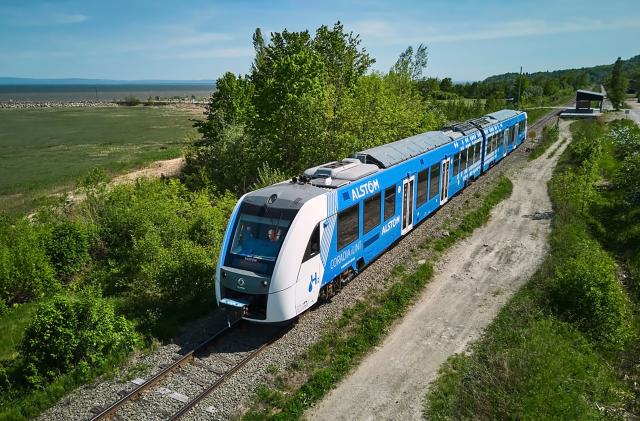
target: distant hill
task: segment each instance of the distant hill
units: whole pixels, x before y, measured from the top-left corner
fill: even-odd
[[[613,63],[610,64],[598,65],[590,67],[567,69],[551,71],[528,73],[529,78],[535,78],[539,76],[561,77],[565,74],[575,72],[586,72],[589,76],[590,80],[595,83],[603,83],[608,75],[609,75],[613,66]],[[519,73],[511,72],[488,77],[483,82],[487,83],[498,82],[509,82],[515,80]],[[631,73],[640,70],[640,55],[635,56],[623,61],[623,67],[626,73]]]
[[[178,85],[182,84],[189,85],[199,84],[208,85],[214,85],[216,81],[210,80],[121,80],[99,79],[70,78],[50,79],[28,78],[6,77],[0,77],[0,85],[76,85],[160,85],[165,84]]]

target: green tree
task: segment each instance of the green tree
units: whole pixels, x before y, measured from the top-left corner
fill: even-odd
[[[192,175],[185,178],[201,184],[207,180],[216,180],[218,186],[224,189],[232,189],[240,192],[247,183],[246,176],[255,165],[254,156],[255,145],[247,128],[256,115],[253,104],[254,85],[247,77],[237,76],[227,71],[216,83],[216,90],[212,95],[205,112],[207,118],[194,124],[202,137],[193,142],[186,155],[187,164],[185,172]]]
[[[344,31],[343,25],[339,22],[332,27],[320,26],[313,37],[308,31],[272,33],[269,42],[258,28],[253,35],[255,58],[248,76],[225,75],[218,82],[217,91],[212,96],[206,111],[206,119],[195,124],[203,138],[193,143],[187,157],[187,178],[202,184],[213,183],[216,187],[241,192],[255,183],[262,185],[264,177],[257,170],[293,175],[312,165],[341,158],[354,152],[362,145],[375,145],[408,136],[427,128],[434,128],[440,114],[427,112],[416,83],[427,63],[427,47],[421,44],[415,53],[411,47],[404,51],[393,70],[386,74],[365,75],[374,61],[361,46],[359,36]]]
[[[448,78],[443,78],[440,83],[440,90],[446,92],[452,92],[453,90],[453,83],[451,78],[447,77]]]
[[[422,71],[426,68],[428,61],[428,49],[426,45],[420,44],[414,53],[413,46],[408,46],[406,50],[401,53],[392,70],[396,73],[407,74],[410,79],[416,81],[422,77]]]
[[[628,80],[623,73],[623,62],[619,56],[612,69],[610,77],[607,84],[607,93],[610,100],[615,109],[619,109],[623,103],[628,86]]]
[[[308,32],[290,32],[285,30],[281,33],[273,33],[270,44],[265,47],[260,61],[256,63],[250,78],[255,87],[254,103],[257,114],[251,125],[257,148],[261,151],[261,158],[258,167],[264,163],[287,172],[299,172],[319,150],[326,139],[326,113],[330,105],[328,98],[330,91],[326,89],[324,63],[321,55],[312,48],[311,38]]]

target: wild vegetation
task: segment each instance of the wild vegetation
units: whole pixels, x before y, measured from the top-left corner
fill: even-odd
[[[573,139],[549,185],[555,212],[551,240],[551,253],[537,274],[507,305],[488,329],[483,339],[473,345],[470,354],[453,356],[442,369],[439,378],[427,395],[426,414],[433,419],[500,419],[512,417],[531,418],[595,419],[632,417],[640,415],[638,381],[640,374],[640,353],[637,286],[640,278],[632,268],[636,265],[639,246],[637,213],[640,207],[632,192],[640,173],[632,163],[638,156],[636,147],[640,144],[640,129],[628,120],[613,122],[608,128],[598,122],[582,121],[572,124]],[[629,270],[633,275],[620,276]]]
[[[7,412],[0,412],[0,416],[30,417],[58,399],[64,392],[106,370],[134,349],[157,338],[168,338],[178,325],[214,307],[212,275],[222,236],[236,197],[230,194],[215,194],[206,189],[192,192],[177,180],[139,180],[136,184],[107,187],[105,175],[96,170],[80,184],[85,200],[73,207],[42,209],[34,220],[5,218],[0,225],[0,299],[6,313],[0,316],[0,326],[17,324],[21,329],[11,331],[7,348],[2,350],[0,369],[2,396],[0,403]]]

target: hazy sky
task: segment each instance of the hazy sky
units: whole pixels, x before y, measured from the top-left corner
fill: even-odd
[[[640,53],[640,2],[636,0],[620,0],[454,1],[421,0],[357,1],[215,1],[118,0],[80,1],[1,0],[0,5],[0,76],[59,78],[73,77],[123,79],[215,79],[227,70],[246,74],[253,57],[251,35],[257,26],[266,34],[272,31],[314,29],[323,24],[330,25],[339,20],[350,30],[361,35],[362,43],[377,61],[375,69],[387,71],[405,46],[426,43],[430,49],[427,75],[442,77],[449,76],[457,80],[477,80],[494,74],[518,70],[521,64],[528,72],[611,63],[619,56],[626,58]]]

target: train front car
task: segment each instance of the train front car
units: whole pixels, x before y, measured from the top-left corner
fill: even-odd
[[[320,261],[320,222],[327,218],[326,190],[307,184],[292,182],[284,182],[246,194],[237,204],[226,231],[216,272],[215,293],[219,306],[243,310],[245,319],[265,323],[275,323],[288,321],[304,311],[317,301],[322,275],[322,265]]]

